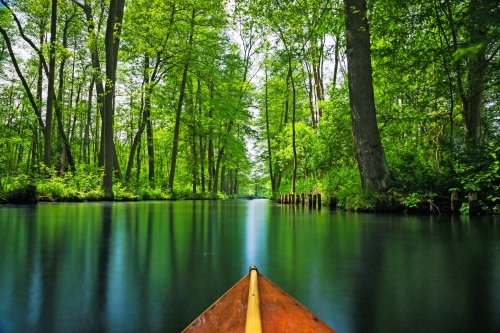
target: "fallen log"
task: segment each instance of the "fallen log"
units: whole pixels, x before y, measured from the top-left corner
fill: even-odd
[[[38,201],[37,193],[35,185],[28,185],[24,187],[16,190],[10,191],[0,196],[0,203],[13,204],[36,204]]]

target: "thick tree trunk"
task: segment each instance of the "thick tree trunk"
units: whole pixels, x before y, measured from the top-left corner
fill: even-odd
[[[483,46],[471,62],[468,75],[469,75],[467,97],[461,99],[466,100],[463,104],[464,122],[464,127],[466,138],[466,143],[469,148],[476,149],[480,147],[481,129],[481,123],[483,104],[483,92],[485,88],[485,77],[488,66],[488,62],[486,58],[486,48]],[[474,27],[470,33],[472,37],[471,43],[477,43],[481,42],[485,44],[484,38],[486,27],[480,25],[479,27],[474,26]]]
[[[89,45],[93,70],[93,76],[96,86],[97,106],[103,123],[100,130],[100,138],[98,154],[98,167],[104,167],[104,145],[105,141],[104,134],[104,110],[106,102],[105,101],[105,88],[103,82],[103,75],[99,58],[98,49],[98,37],[96,32],[92,14],[92,9],[86,1],[84,5],[78,4],[81,7],[85,14],[88,33],[92,42]],[[123,19],[123,8],[120,9],[114,12],[113,20],[117,28],[116,35],[119,36],[121,29],[121,23]],[[123,178],[121,172],[117,158],[115,146],[113,141],[113,148],[115,176],[119,179]],[[117,54],[119,46],[119,38],[116,38],[116,49],[114,52]],[[116,72],[116,60],[113,63]],[[126,0],[118,0],[118,2],[123,2]],[[117,7],[121,7],[120,3]],[[114,56],[113,52],[110,56]],[[116,0],[112,0],[111,1],[116,2]]]
[[[377,192],[386,190],[390,184],[390,176],[389,169],[381,142],[377,123],[374,98],[370,49],[370,37],[366,15],[366,0],[344,0],[346,29],[346,42],[348,69],[348,78],[352,125],[356,156],[360,173],[363,189],[370,189]]]
[[[110,4],[105,37],[106,61],[106,79],[104,105],[104,115],[103,119],[104,135],[104,177],[103,181],[104,199],[110,200],[114,200],[113,187],[113,168],[115,164],[115,157],[116,153],[114,145],[114,132],[113,128],[114,114],[114,100],[116,77],[116,64],[119,45],[119,37],[115,35],[115,23],[121,23],[121,19],[123,15],[125,0],[110,0]],[[120,25],[117,25],[119,30]]]
[[[484,67],[482,67],[480,61],[476,61],[477,66],[475,66],[471,74],[471,81],[469,85],[469,94],[470,98],[467,106],[465,110],[465,132],[469,148],[470,147],[478,147],[481,136],[481,121],[483,104],[484,74]]]

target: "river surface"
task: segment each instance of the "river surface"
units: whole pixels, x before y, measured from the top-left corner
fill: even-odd
[[[265,200],[189,201],[165,202],[42,204],[22,207],[0,206],[0,333],[25,332],[179,332],[248,272],[249,265],[256,264],[260,272],[307,307],[340,333],[365,332],[500,332],[500,218],[443,217],[361,214],[283,206]]]

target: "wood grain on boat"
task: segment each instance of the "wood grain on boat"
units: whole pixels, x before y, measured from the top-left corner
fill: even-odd
[[[262,332],[267,333],[297,332],[310,333],[335,333],[335,331],[306,308],[293,298],[262,275],[258,273],[258,285],[260,300],[260,304],[262,327]],[[190,325],[183,331],[184,333],[225,332],[244,333],[247,313],[247,309],[250,281],[250,273],[241,280],[202,314]]]

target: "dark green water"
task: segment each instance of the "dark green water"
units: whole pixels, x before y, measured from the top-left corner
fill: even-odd
[[[340,333],[357,332],[500,332],[500,220],[493,218],[472,219],[456,217],[415,217],[356,214],[324,210],[318,211],[277,205],[264,200],[205,202],[198,201],[121,203],[43,204],[32,207],[17,207],[0,206],[0,333],[21,332],[179,332],[245,274],[251,264],[255,264],[263,274],[297,299]]]

